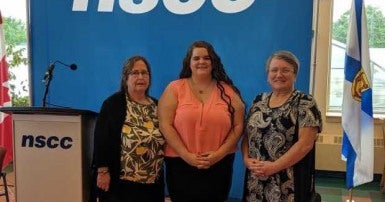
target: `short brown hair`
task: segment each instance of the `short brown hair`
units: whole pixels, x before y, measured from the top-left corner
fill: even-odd
[[[269,70],[269,66],[272,60],[272,59],[276,59],[283,60],[292,65],[294,70],[294,74],[297,75],[299,69],[300,63],[298,59],[292,52],[284,50],[279,50],[281,51],[274,52],[268,59],[266,63],[266,72],[267,74]]]

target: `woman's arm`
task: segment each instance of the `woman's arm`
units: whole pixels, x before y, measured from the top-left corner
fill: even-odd
[[[109,101],[104,101],[99,114],[95,128],[94,153],[95,151],[94,158],[94,163],[97,168],[97,187],[104,191],[108,191],[110,186],[110,182],[109,163],[107,159],[109,159],[110,150],[109,146],[110,144],[111,136],[109,136],[110,131],[108,129],[109,122],[108,117],[112,114],[109,109]]]
[[[266,161],[259,161],[258,166],[256,173],[257,176],[268,176],[278,172],[282,170],[292,166],[298,162],[305,157],[308,152],[313,148],[317,135],[318,131],[318,127],[303,127],[299,129],[298,140],[287,152],[274,162]]]
[[[232,103],[235,110],[234,117],[234,126],[229,132],[223,144],[216,151],[205,153],[207,154],[201,154],[204,156],[203,160],[208,161],[209,165],[210,166],[221,160],[223,158],[228,154],[235,150],[237,148],[237,144],[242,134],[243,130],[244,117],[245,109],[244,105],[239,96],[235,94],[235,95],[232,100]]]
[[[259,159],[255,158],[253,158],[249,157],[249,151],[248,138],[246,134],[245,133],[242,140],[241,151],[242,151],[243,161],[247,169],[248,168],[254,175],[255,173],[257,164],[259,163]]]
[[[245,164],[247,167],[245,160],[249,158],[249,154],[248,150],[249,152],[248,138],[247,134],[244,134],[242,139],[241,148],[242,156]]]
[[[160,129],[167,142],[167,144],[173,148],[175,152],[179,154],[182,159],[192,166],[198,166],[198,161],[195,154],[189,152],[184,144],[180,138],[180,137],[173,125],[174,120],[178,102],[176,97],[173,92],[170,84],[165,90],[159,100],[158,107],[158,114]]]

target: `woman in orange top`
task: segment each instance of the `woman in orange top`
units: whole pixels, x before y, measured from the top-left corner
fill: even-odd
[[[180,74],[180,79],[173,81],[168,85],[160,99],[158,109],[158,113],[160,124],[160,129],[167,141],[167,145],[165,150],[166,174],[168,191],[173,202],[188,201],[201,202],[205,201],[216,202],[227,200],[231,185],[233,161],[238,141],[242,133],[244,116],[244,105],[239,92],[225,72],[219,56],[215,52],[212,46],[204,41],[197,41],[191,45],[183,61],[183,68]]]

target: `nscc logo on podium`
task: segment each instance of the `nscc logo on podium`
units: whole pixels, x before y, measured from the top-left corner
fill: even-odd
[[[72,147],[73,140],[72,138],[67,136],[61,137],[56,136],[54,135],[50,136],[38,135],[37,136],[31,135],[22,135],[21,146],[22,147],[29,147],[42,148],[47,147],[51,149],[60,148],[64,149],[68,149]]]

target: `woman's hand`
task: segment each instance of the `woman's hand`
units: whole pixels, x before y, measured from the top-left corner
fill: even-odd
[[[257,158],[254,158],[244,157],[244,163],[246,167],[250,170],[252,174],[258,177],[267,177],[277,172],[278,172],[277,168],[274,163],[275,162],[267,161],[262,161]]]
[[[267,177],[274,174],[275,173],[279,171],[275,165],[274,162],[268,161],[258,161],[254,163],[253,164],[253,171],[252,169],[253,174],[259,177]]]
[[[110,182],[111,178],[110,180],[110,173],[107,171],[102,171],[104,172],[98,171],[97,180],[97,187],[103,190],[103,191],[107,191],[109,190]]]
[[[210,152],[200,153],[202,154],[197,154],[198,162],[197,168],[200,169],[207,169],[209,168],[216,163],[222,159],[213,151],[208,151]]]
[[[256,168],[256,163],[260,162],[258,161],[260,160],[256,158],[244,157],[243,160],[246,167],[247,168],[252,171],[252,170]]]
[[[187,162],[190,165],[199,169],[207,169],[209,168],[220,160],[220,158],[212,151],[209,152],[201,153],[200,154],[188,153],[185,155],[181,156],[183,160]]]
[[[181,158],[187,163],[191,166],[196,167],[199,169],[205,169],[210,167],[208,160],[206,160],[203,156],[188,152],[184,155],[181,155]]]

